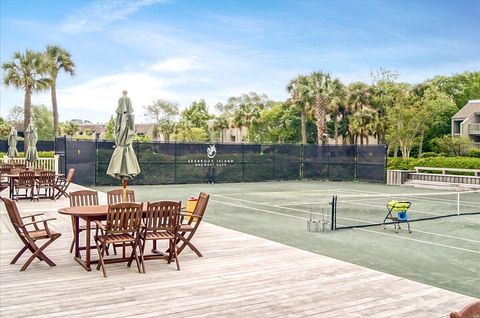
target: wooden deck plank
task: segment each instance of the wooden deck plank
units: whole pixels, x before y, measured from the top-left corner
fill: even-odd
[[[0,227],[0,317],[158,317],[160,310],[162,315],[181,317],[319,317],[446,317],[450,311],[457,310],[473,300],[469,297],[386,274],[213,225],[204,223],[197,234],[195,242],[206,257],[200,258],[188,250],[180,256],[181,271],[177,271],[175,265],[158,260],[147,261],[147,274],[139,274],[134,264],[129,270],[125,264],[107,264],[109,278],[104,279],[99,271],[85,272],[74,260],[68,249],[72,237],[70,219],[56,213],[58,207],[68,206],[68,201],[64,198],[58,201],[20,202],[20,211],[25,214],[41,210],[45,212],[47,217],[56,217],[55,228],[63,233],[62,237],[45,251],[58,265],[52,269],[42,262],[36,262],[24,273],[17,272],[22,265],[9,265],[10,260],[22,245],[6,224]],[[3,206],[0,211],[1,220],[7,220]],[[30,302],[35,306],[24,306]],[[20,264],[27,258],[23,257]]]

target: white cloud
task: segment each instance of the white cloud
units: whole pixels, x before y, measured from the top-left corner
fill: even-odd
[[[58,90],[57,92],[59,107],[67,113],[77,112],[77,117],[84,119],[89,119],[95,122],[108,120],[109,115],[114,113],[117,101],[124,89],[128,90],[130,96],[133,104],[136,116],[141,120],[143,113],[143,106],[147,105],[157,98],[171,99],[175,100],[179,97],[168,88],[172,83],[172,81],[165,79],[153,77],[145,73],[122,73],[103,76],[96,78],[81,84]],[[45,96],[44,103],[50,104],[48,96]],[[61,120],[67,120],[72,118],[61,118]]]
[[[123,0],[98,0],[82,8],[77,10],[71,15],[66,18],[61,27],[62,32],[73,33],[84,31],[94,31],[101,30],[106,25],[115,21],[124,19],[143,8],[159,3],[166,2],[165,0],[139,0],[135,1]]]
[[[185,58],[170,58],[165,60],[161,60],[157,62],[151,66],[151,70],[157,72],[183,72],[198,68],[200,67],[194,64],[193,59]]]

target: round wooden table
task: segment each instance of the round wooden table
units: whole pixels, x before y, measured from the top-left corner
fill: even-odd
[[[90,256],[91,252],[91,222],[106,219],[108,209],[108,205],[95,205],[91,206],[79,206],[62,208],[58,210],[59,213],[65,215],[70,215],[74,220],[75,225],[74,228],[75,252],[74,258],[86,271],[91,271],[90,264],[99,262],[96,260],[92,261]],[[86,221],[86,243],[84,247],[80,247],[80,227],[79,220],[82,219]],[[80,252],[81,250],[85,250],[86,254],[85,259],[82,259]],[[97,248],[94,245],[93,248]]]

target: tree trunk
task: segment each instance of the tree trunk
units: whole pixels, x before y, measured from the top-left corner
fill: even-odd
[[[420,158],[422,154],[423,150],[424,134],[423,130],[420,134],[419,152],[418,157]]]
[[[337,113],[334,113],[332,119],[333,117],[334,127],[334,133],[335,145],[338,145],[338,126]]]
[[[59,136],[58,111],[56,94],[56,90],[55,79],[52,79],[53,82],[51,86],[51,97],[52,103],[53,121],[54,135],[55,137]]]
[[[321,145],[323,140],[323,134],[325,133],[326,127],[326,113],[325,108],[322,102],[321,101],[317,101],[313,110],[314,116],[316,120],[317,128],[317,141],[319,145]]]
[[[306,124],[305,111],[302,107],[300,114],[301,112],[301,128],[302,140],[302,144],[306,144],[307,143],[306,134]]]
[[[31,109],[31,89],[32,88],[28,87],[25,89],[24,102],[24,149],[25,153],[27,149],[29,145],[28,140],[28,136],[27,129],[30,123],[32,114]]]

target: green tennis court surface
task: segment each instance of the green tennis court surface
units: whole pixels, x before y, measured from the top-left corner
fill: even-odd
[[[352,182],[289,181],[282,182],[217,184],[200,184],[157,186],[131,186],[135,191],[137,201],[167,199],[186,200],[188,196],[204,191],[212,195],[204,221],[310,251],[420,282],[480,298],[480,215],[471,213],[480,212],[480,193],[448,193],[438,190],[418,189]],[[320,232],[307,232],[307,218],[330,221],[331,197],[337,194],[337,227],[381,223],[387,213],[386,203],[392,198],[410,200],[412,205],[408,212],[410,220],[461,213],[465,215],[415,222],[411,222],[412,233],[408,233],[405,226],[396,234],[391,224],[385,229],[381,226]],[[112,188],[98,188],[104,191]]]

